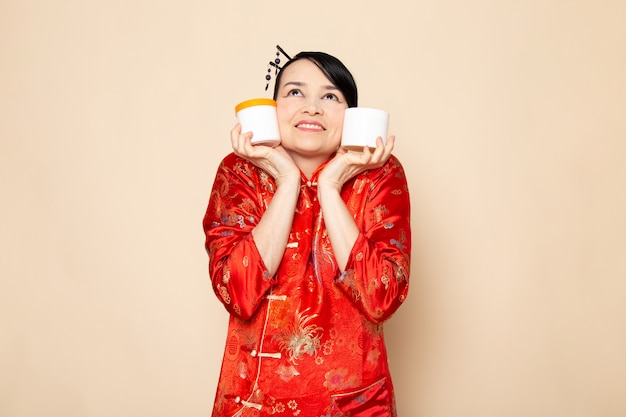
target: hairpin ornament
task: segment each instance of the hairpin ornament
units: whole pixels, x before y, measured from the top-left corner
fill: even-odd
[[[281,62],[280,55],[284,55],[287,59],[288,62],[292,58],[278,45],[276,45],[277,50],[276,54],[276,58],[268,63],[267,75],[265,77],[267,83],[266,84],[265,91],[267,91],[272,77],[271,75],[272,69],[273,66],[275,71],[274,74],[275,77],[278,73],[278,71],[282,69],[280,65]]]

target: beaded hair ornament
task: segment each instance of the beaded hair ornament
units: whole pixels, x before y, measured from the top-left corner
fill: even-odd
[[[267,92],[272,76],[271,77],[272,68],[270,67],[274,67],[274,75],[275,77],[282,68],[280,65],[281,61],[280,57],[281,53],[286,58],[288,62],[292,58],[278,45],[276,45],[277,50],[276,54],[276,58],[268,63],[267,75],[265,77],[267,83],[265,89]]]

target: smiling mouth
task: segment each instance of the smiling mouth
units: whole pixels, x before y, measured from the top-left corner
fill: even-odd
[[[322,126],[317,124],[305,123],[300,123],[295,126],[298,128],[299,128],[311,130],[317,130],[321,131],[326,129]]]

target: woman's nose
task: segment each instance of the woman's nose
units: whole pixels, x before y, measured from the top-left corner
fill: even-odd
[[[321,114],[322,112],[322,108],[319,99],[312,97],[313,98],[308,98],[303,108],[303,112],[305,112],[311,114]]]

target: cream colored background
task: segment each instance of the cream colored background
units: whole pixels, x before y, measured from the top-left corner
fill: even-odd
[[[0,416],[125,417],[208,416],[220,365],[227,316],[212,293],[206,269],[201,222],[217,163],[229,151],[228,138],[238,100],[265,95],[263,78],[277,42],[288,51],[323,50],[341,57],[358,78],[362,105],[385,108],[391,113],[390,131],[398,136],[396,152],[408,171],[413,203],[414,257],[410,297],[386,328],[401,417],[623,417],[626,413],[626,45],[626,3],[622,0],[329,1],[138,1],[0,1],[0,168],[2,232],[0,242]]]

